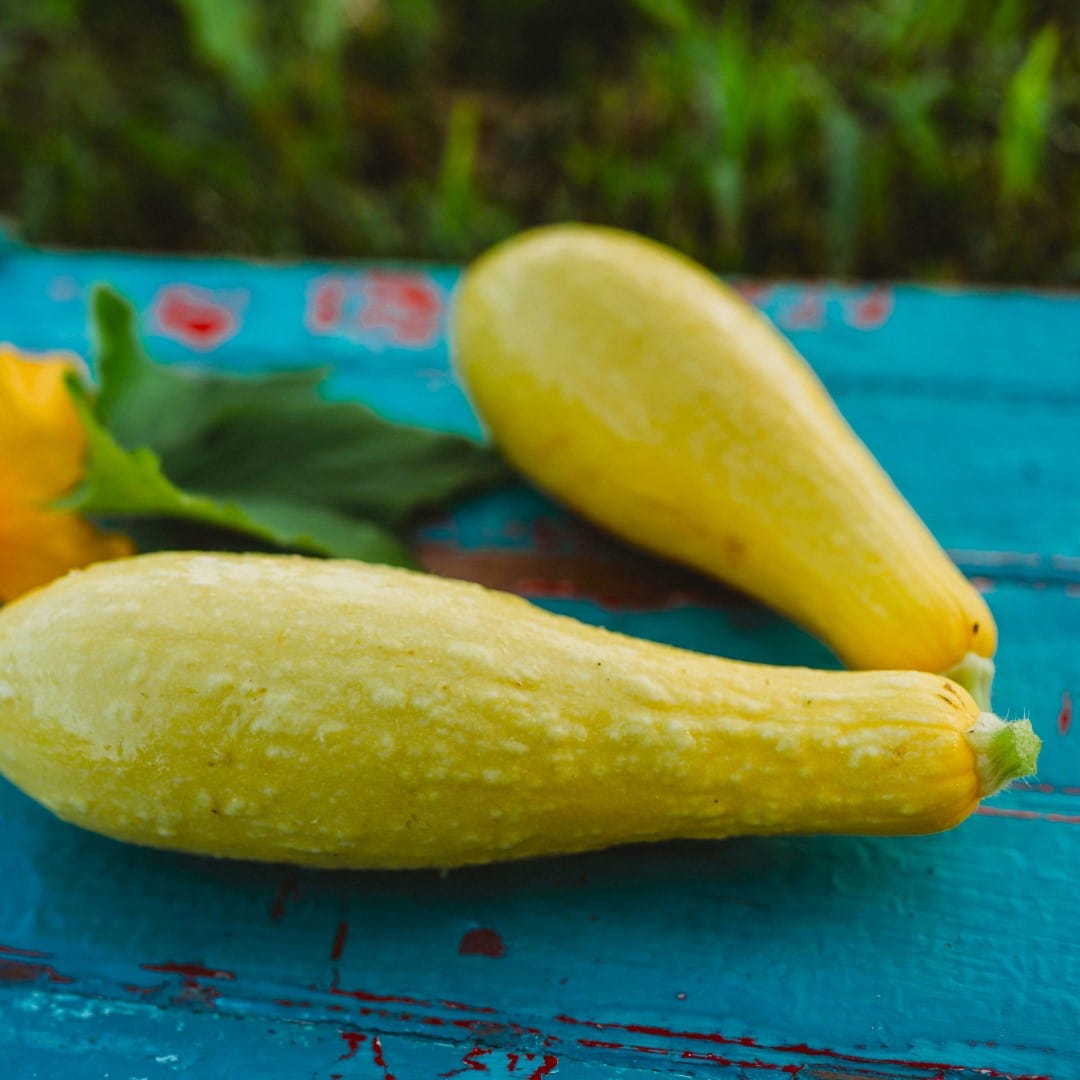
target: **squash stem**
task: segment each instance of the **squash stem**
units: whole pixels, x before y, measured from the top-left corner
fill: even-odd
[[[993,660],[969,651],[960,662],[942,674],[960,685],[970,693],[981,711],[989,711],[991,707],[991,694],[995,668]]]
[[[965,734],[976,756],[975,768],[979,785],[979,799],[995,794],[1014,780],[1034,773],[1042,743],[1034,732],[1028,719],[1006,723],[992,713],[980,713],[973,729]]]

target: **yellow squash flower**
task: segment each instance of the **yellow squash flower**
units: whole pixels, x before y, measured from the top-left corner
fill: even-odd
[[[0,603],[9,601],[74,569],[94,562],[131,555],[134,549],[128,537],[104,533],[78,514],[50,509],[50,503],[73,488],[82,476],[86,438],[64,383],[64,375],[76,366],[70,358],[59,354],[31,358],[8,346],[0,346]]]

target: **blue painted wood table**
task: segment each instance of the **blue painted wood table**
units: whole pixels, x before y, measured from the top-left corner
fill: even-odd
[[[674,843],[451,872],[345,873],[223,862],[126,847],[64,825],[7,785],[0,785],[0,1075],[7,1077],[355,1077],[406,1080],[481,1074],[513,1080],[795,1075],[807,1080],[1080,1077],[1080,730],[1069,724],[1080,681],[1080,298],[1066,296],[871,287],[743,286],[808,357],[856,428],[993,607],[1001,628],[997,709],[1030,717],[1046,744],[1037,781],[1015,785],[952,833],[916,839],[796,838]],[[137,302],[156,357],[245,371],[330,363],[333,393],[362,399],[392,417],[474,434],[479,428],[447,364],[444,311],[457,274],[450,268],[284,265],[46,253],[10,247],[0,253],[0,338],[28,349],[69,348],[86,355],[86,295],[91,282],[110,281]],[[832,666],[821,646],[748,600],[626,551],[525,488],[474,502],[416,533],[417,550],[430,568],[515,590],[549,608],[645,637],[741,658]]]

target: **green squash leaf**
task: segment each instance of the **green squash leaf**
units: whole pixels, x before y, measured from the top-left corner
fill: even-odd
[[[85,389],[76,376],[68,376],[68,385],[87,436],[87,469],[82,486],[60,505],[87,514],[140,517],[157,516],[192,521],[218,528],[245,533],[279,547],[397,565],[413,565],[405,549],[391,534],[367,521],[357,521],[335,511],[296,498],[240,495],[228,501],[186,492],[174,485],[162,471],[161,458],[148,447],[125,451],[98,421]]]
[[[421,512],[441,507],[461,496],[509,482],[512,473],[492,449],[457,436],[391,423],[359,404],[326,401],[317,392],[326,372],[308,371],[249,378],[157,365],[146,355],[137,336],[135,313],[125,300],[107,287],[97,288],[92,303],[100,391],[94,403],[76,378],[68,384],[87,435],[87,466],[83,484],[64,503],[65,508],[108,517],[160,517],[231,530],[283,548],[402,565],[411,564],[405,548],[393,534]]]

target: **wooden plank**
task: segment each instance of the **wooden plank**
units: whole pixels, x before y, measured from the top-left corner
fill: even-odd
[[[1074,452],[1080,385],[1080,304],[1076,299],[854,287],[748,286],[747,291],[804,349],[852,422],[990,601],[1001,627],[997,706],[1029,714],[1046,744],[1038,780],[1009,789],[953,833],[916,839],[784,838],[642,846],[564,859],[437,873],[321,873],[199,859],[126,847],[64,826],[8,785],[0,783],[0,877],[0,1058],[35,1076],[296,1075],[416,1078],[483,1073],[496,1077],[793,1076],[816,1080],[1048,1077],[1069,1080],[1080,1073],[1080,956],[1072,875],[1080,854],[1080,767],[1069,703],[1080,698],[1080,516]],[[363,268],[44,254],[10,249],[0,254],[0,338],[38,349],[61,343],[85,352],[85,289],[90,280],[113,280],[139,301],[156,352],[243,371],[330,361],[337,366],[332,392],[363,398],[390,415],[457,430],[478,430],[449,366],[443,334],[454,270],[367,273]],[[827,651],[784,621],[732,592],[625,550],[524,488],[480,500],[417,532],[419,551],[433,569],[517,590],[544,606],[640,636],[752,660],[831,665]]]

